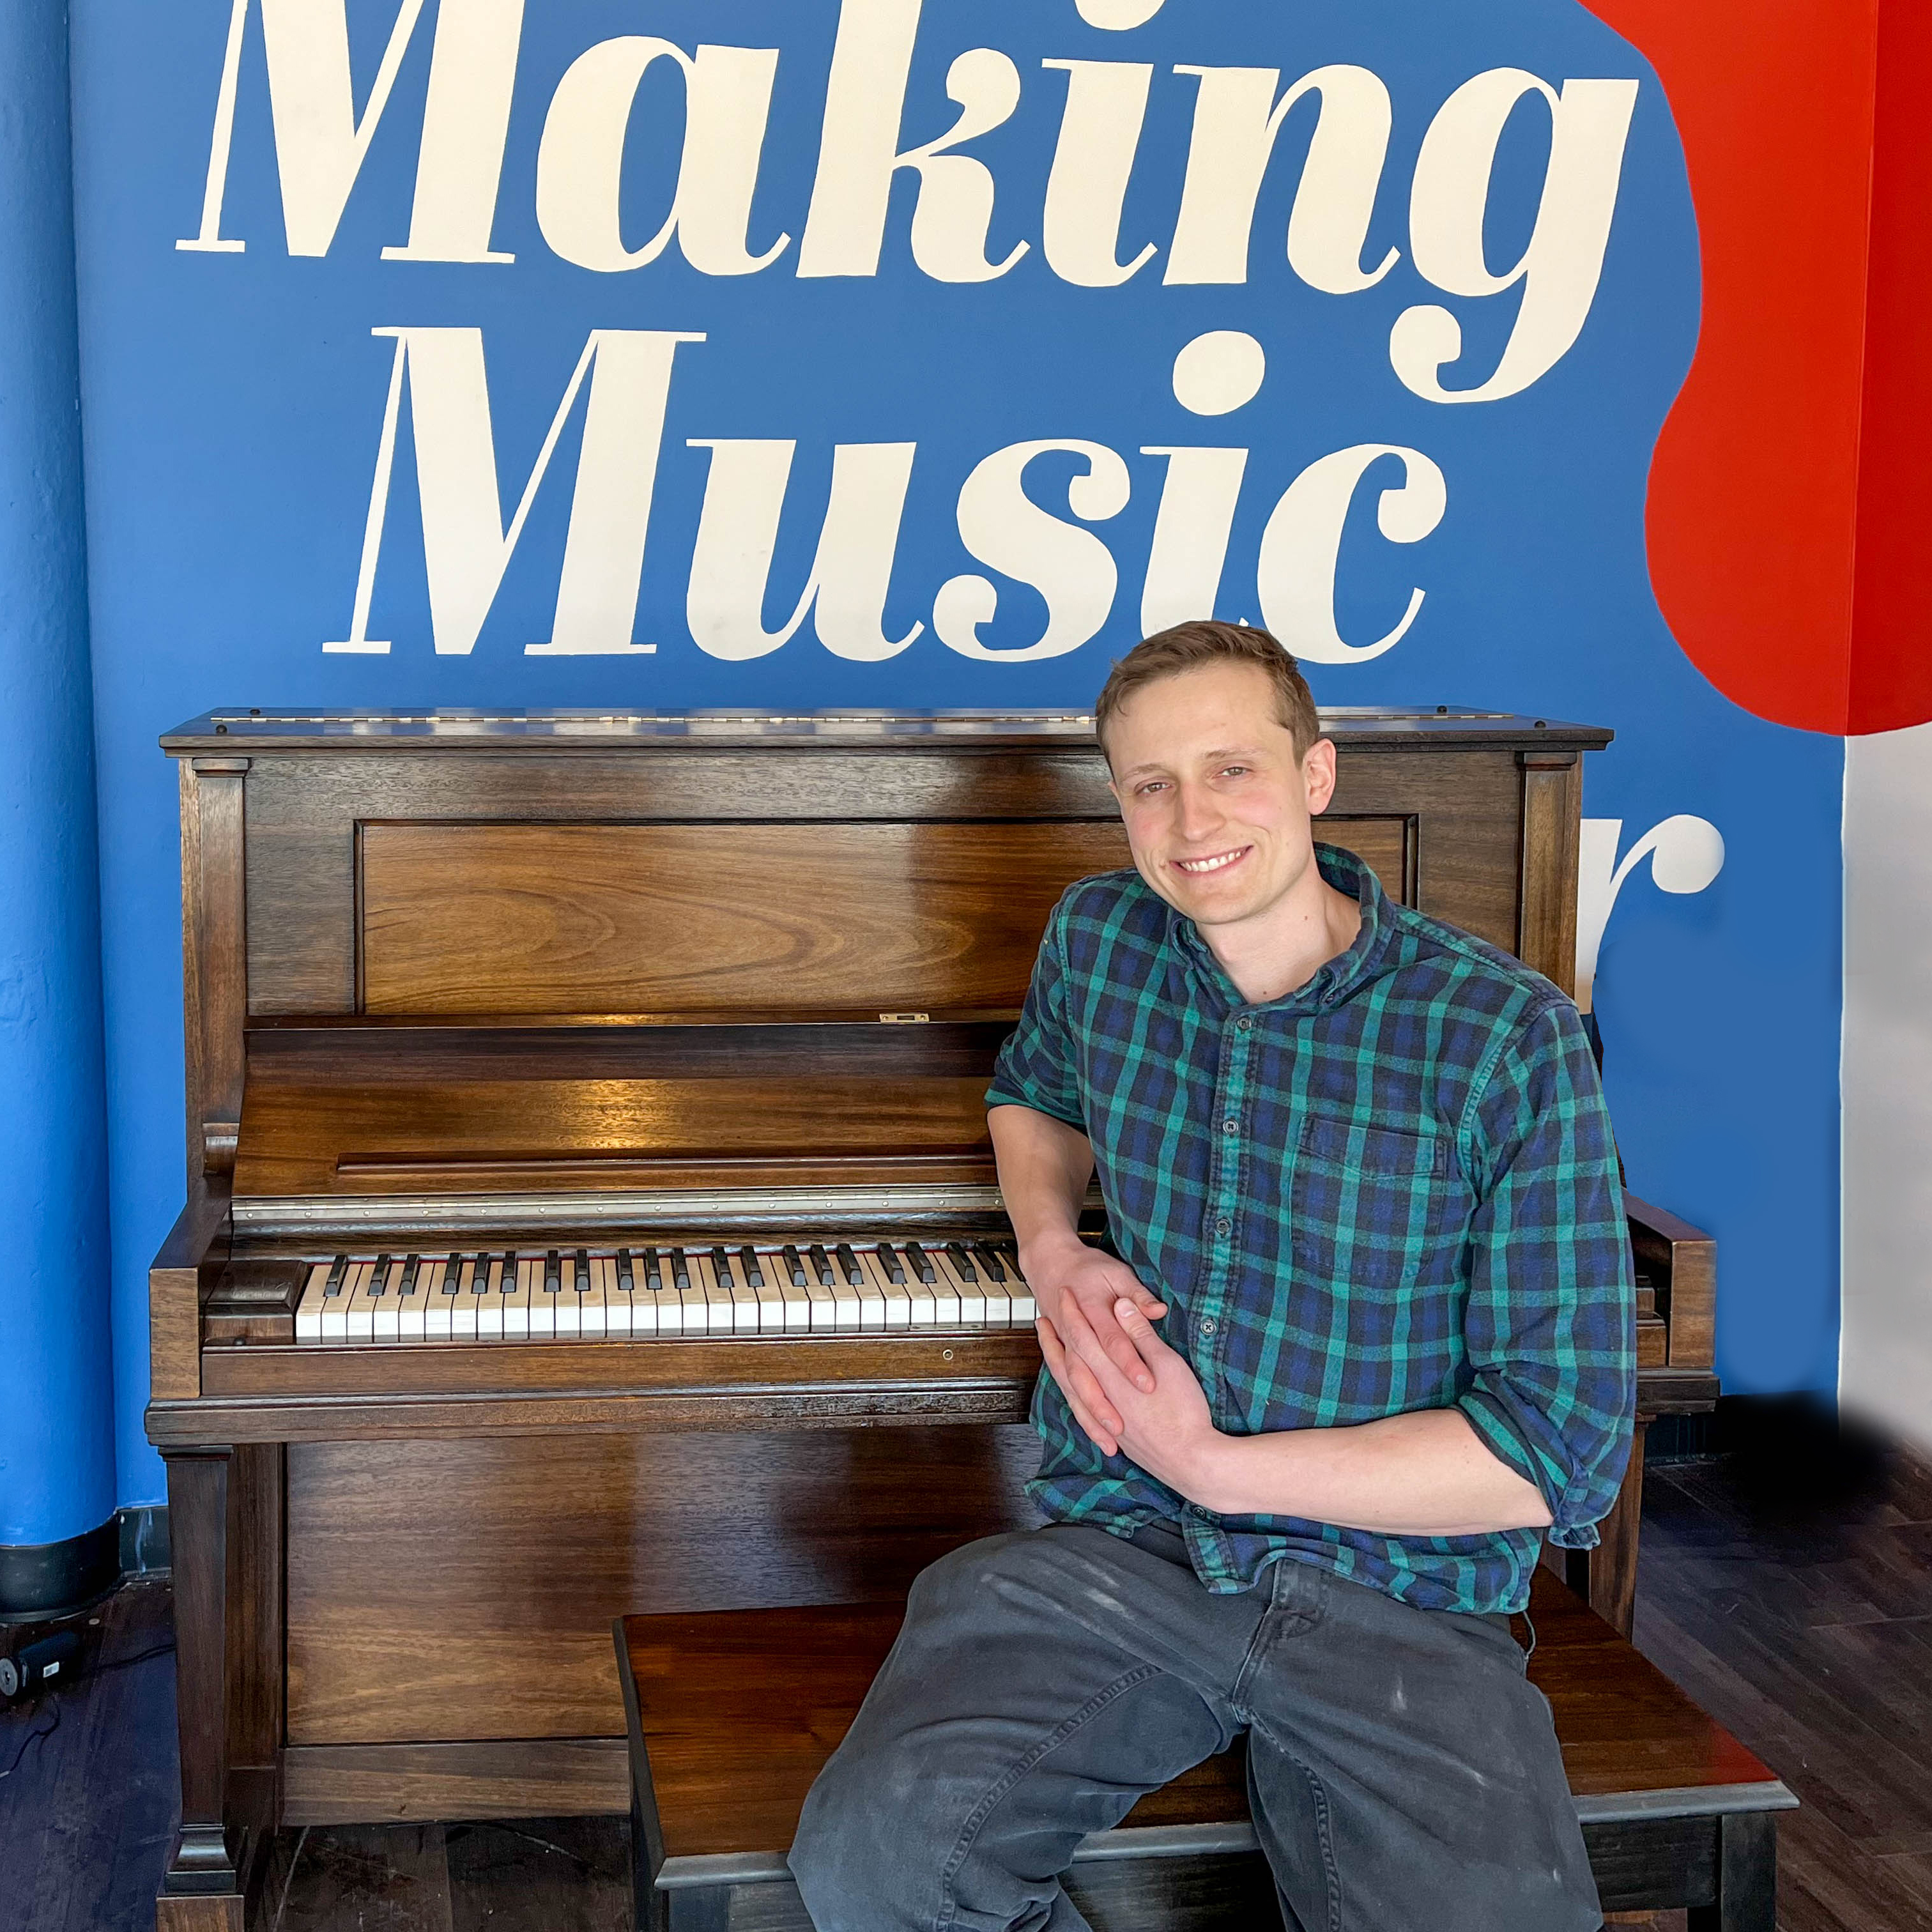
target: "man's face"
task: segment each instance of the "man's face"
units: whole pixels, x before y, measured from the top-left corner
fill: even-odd
[[[1280,720],[1272,682],[1259,668],[1228,662],[1165,677],[1136,692],[1116,715],[1107,735],[1113,785],[1138,871],[1161,898],[1204,928],[1253,919],[1275,909],[1314,865],[1310,819],[1327,806],[1334,788],[1334,746],[1324,739],[1298,760],[1292,733]]]

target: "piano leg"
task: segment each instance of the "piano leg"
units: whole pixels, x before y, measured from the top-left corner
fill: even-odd
[[[227,1642],[228,1522],[232,1450],[212,1448],[169,1453],[166,1455],[172,1556],[182,1818],[179,1838],[157,1900],[157,1932],[244,1932],[246,1832],[230,1830],[225,1818],[228,1777]]]

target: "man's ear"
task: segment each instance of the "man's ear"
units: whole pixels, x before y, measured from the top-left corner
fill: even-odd
[[[1318,739],[1304,758],[1302,766],[1308,810],[1311,816],[1320,815],[1331,802],[1336,783],[1336,748],[1331,740]]]

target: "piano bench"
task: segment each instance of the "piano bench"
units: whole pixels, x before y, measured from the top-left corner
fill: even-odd
[[[811,1932],[784,1860],[807,1790],[849,1726],[902,1620],[902,1603],[629,1616],[616,1622],[616,1650],[629,1724],[638,1932]],[[1798,1801],[1766,1766],[1696,1707],[1634,1648],[1546,1569],[1536,1574],[1532,1610],[1538,1637],[1528,1673],[1550,1701],[1578,1814],[1606,1912],[1689,1909],[1690,1932],[1774,1932],[1776,1817]],[[1097,1932],[1156,1925],[1178,1932],[1279,1924],[1274,1890],[1250,1820],[1240,1746],[1140,1801],[1121,1826],[1084,1840],[1067,1880],[1070,1893]]]

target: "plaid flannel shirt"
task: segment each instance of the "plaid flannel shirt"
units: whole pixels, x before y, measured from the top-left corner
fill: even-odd
[[[1544,1494],[1551,1527],[1468,1536],[1389,1536],[1286,1516],[1221,1516],[1184,1500],[1124,1457],[1102,1456],[1043,1372],[1032,1410],[1046,1448],[1031,1494],[1050,1517],[1126,1533],[1154,1519],[1174,1520],[1209,1591],[1238,1592],[1280,1558],[1316,1563],[1420,1607],[1493,1612],[1524,1606],[1540,1540],[1588,1547],[1615,1497],[1632,1436],[1635,1366],[1633,1276],[1616,1160],[1594,1064],[1575,1006],[1556,986],[1499,950],[1387,899],[1372,872],[1348,852],[1317,846],[1322,875],[1360,903],[1359,937],[1297,992],[1259,1006],[1246,1004],[1195,928],[1130,871],[1084,880],[1068,890],[1049,922],[1021,1022],[1000,1054],[988,1103],[1023,1105],[1081,1130],[1093,1143],[1113,1238],[1123,1258],[1170,1306],[1159,1327],[1201,1378],[1218,1429],[1235,1435],[1348,1425],[1420,1409],[1458,1406],[1486,1446]]]

